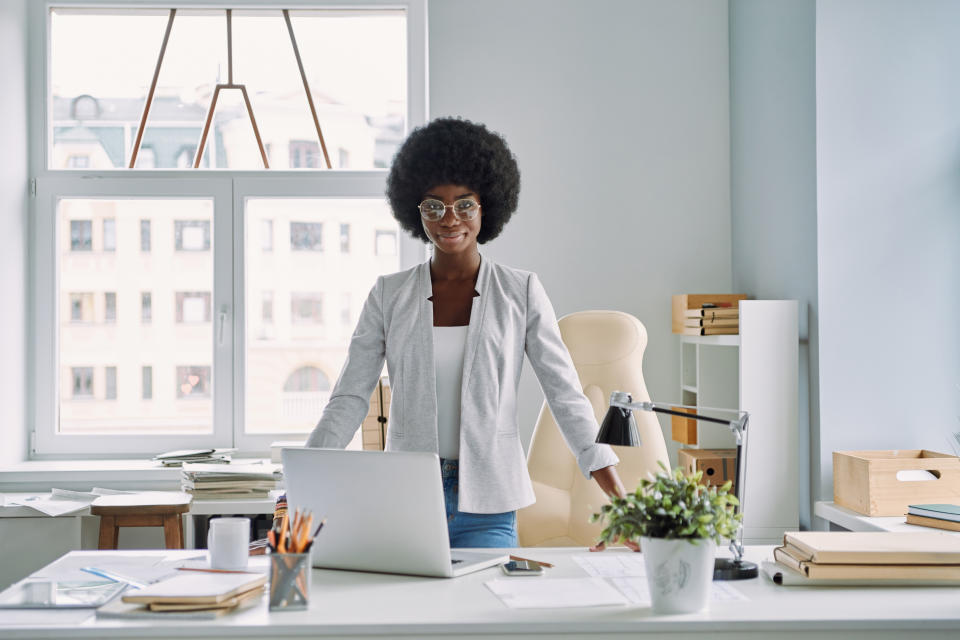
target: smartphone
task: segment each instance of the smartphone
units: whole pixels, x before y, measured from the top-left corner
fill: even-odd
[[[543,567],[538,563],[534,561],[510,561],[501,565],[502,572],[509,576],[533,576],[542,575],[544,571]]]

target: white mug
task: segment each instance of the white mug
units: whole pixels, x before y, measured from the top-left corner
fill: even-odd
[[[249,553],[250,519],[240,517],[221,517],[209,520],[208,545],[211,568],[224,570],[241,571],[246,569]]]

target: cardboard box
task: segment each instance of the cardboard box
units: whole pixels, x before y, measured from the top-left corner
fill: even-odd
[[[674,441],[687,445],[698,445],[698,437],[697,420],[689,418],[685,418],[677,416],[671,416],[671,436]],[[670,408],[675,411],[696,415],[696,410],[682,407],[674,406]]]
[[[912,504],[956,503],[960,494],[960,457],[926,450],[879,450],[875,451],[833,451],[834,503],[868,516],[902,516],[907,513],[907,507]]]
[[[390,387],[386,378],[381,378],[372,395],[368,414],[361,424],[362,438],[362,445],[364,450],[383,450],[385,446],[385,438],[390,401]]]
[[[702,483],[711,486],[720,486],[729,480],[733,482],[731,493],[736,491],[736,449],[680,449],[679,454],[679,464],[687,472],[703,471]]]

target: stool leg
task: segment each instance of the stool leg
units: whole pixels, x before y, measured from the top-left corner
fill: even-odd
[[[163,521],[165,544],[167,549],[183,549],[183,530],[179,514],[169,514],[164,516]]]
[[[115,516],[100,516],[99,549],[104,550],[111,550],[117,548],[117,528]]]

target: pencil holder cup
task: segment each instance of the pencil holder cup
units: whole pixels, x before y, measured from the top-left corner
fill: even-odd
[[[311,583],[311,570],[310,553],[276,553],[270,555],[270,574],[269,607],[270,611],[281,611],[304,610],[308,608]]]

